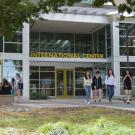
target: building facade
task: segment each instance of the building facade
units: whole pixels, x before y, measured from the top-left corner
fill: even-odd
[[[20,74],[23,80],[23,97],[29,99],[43,99],[47,96],[55,98],[66,97],[64,98],[77,97],[84,96],[83,81],[83,76],[86,71],[90,71],[94,75],[97,70],[100,70],[103,81],[103,88],[105,91],[105,86],[104,81],[106,73],[108,68],[112,68],[114,71],[116,77],[117,83],[115,91],[115,96],[119,96],[124,94],[122,77],[123,73],[127,68],[127,45],[126,30],[122,28],[128,25],[128,35],[129,57],[129,67],[132,71],[134,80],[132,81],[133,87],[132,93],[135,97],[135,25],[132,18],[121,21],[115,16],[109,15],[117,10],[113,6],[99,8],[91,7],[90,4],[87,4],[88,1],[84,0],[83,3],[78,4],[73,7],[63,7],[61,13],[51,13],[42,15],[43,20],[36,20],[34,25],[28,24],[24,24],[24,27],[22,31],[18,31],[13,39],[9,41],[9,40],[4,37],[0,40],[1,44],[0,51],[1,60],[0,62],[1,80],[3,77],[11,81],[11,78],[15,77],[16,72]]]

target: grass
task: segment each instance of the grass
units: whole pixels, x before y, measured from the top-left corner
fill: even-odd
[[[108,121],[106,122],[112,121],[110,122],[114,123],[119,126],[123,126],[131,129],[135,129],[135,113],[133,112],[118,110],[113,109],[101,108],[92,107],[90,108],[85,108],[63,109],[46,109],[34,110],[31,112],[12,112],[6,113],[8,112],[2,113],[1,111],[0,116],[0,133],[2,133],[5,129],[10,127],[20,129],[24,129],[28,131],[34,131],[36,130],[43,125],[46,125],[51,123],[54,124],[61,122],[65,123],[63,124],[69,123],[72,125],[79,125],[77,126],[90,125],[92,126],[98,123],[96,122],[102,119],[104,119]]]

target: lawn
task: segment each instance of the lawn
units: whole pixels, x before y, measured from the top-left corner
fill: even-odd
[[[102,134],[101,132],[101,135],[115,135],[115,134],[116,133],[112,134],[113,130],[126,130],[122,132],[127,132],[129,135],[135,135],[135,124],[135,113],[133,112],[118,110],[113,109],[101,108],[92,107],[90,108],[79,108],[69,109],[65,108],[61,109],[46,109],[34,110],[31,112],[1,112],[0,115],[0,134],[3,135],[5,134],[3,133],[10,129],[19,129],[24,130],[28,132],[36,132],[34,131],[43,132],[45,135],[50,130],[61,127],[64,128],[59,130],[67,129],[69,135],[70,134],[78,135],[77,131],[81,135],[88,135],[86,134],[95,135],[99,135],[98,129],[99,130],[107,129],[106,133]],[[84,133],[83,129],[87,129],[87,133]],[[116,135],[124,135],[125,134],[121,134],[116,134]],[[88,131],[89,127],[90,129],[89,134]],[[96,134],[95,132],[91,130],[96,130]],[[129,133],[130,132],[130,130],[132,134]],[[110,133],[111,134],[108,134],[109,131]]]

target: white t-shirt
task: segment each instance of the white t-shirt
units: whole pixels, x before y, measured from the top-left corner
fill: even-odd
[[[18,85],[19,87],[18,82],[19,84],[19,79],[16,79],[15,82],[16,90],[20,89],[19,88]]]
[[[111,75],[109,78],[108,74],[105,79],[105,84],[108,85],[116,85],[116,81],[115,76]]]
[[[84,76],[84,86],[91,86],[92,84],[92,78],[88,79],[90,78],[86,79]]]

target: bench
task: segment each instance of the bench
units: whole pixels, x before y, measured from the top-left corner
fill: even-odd
[[[0,95],[0,105],[4,105],[11,104],[14,102],[14,96],[12,95]]]

